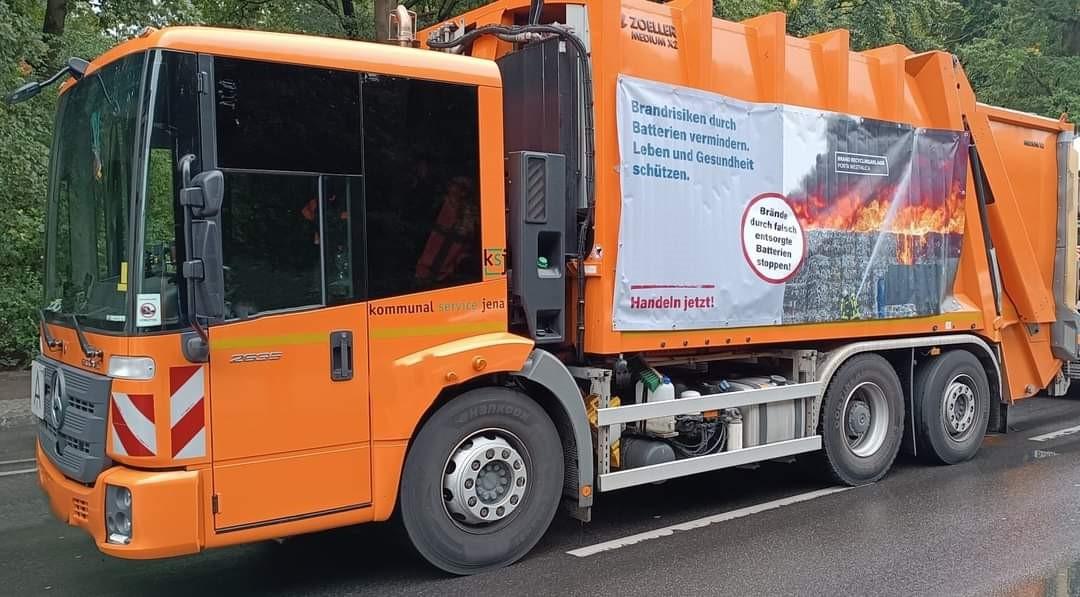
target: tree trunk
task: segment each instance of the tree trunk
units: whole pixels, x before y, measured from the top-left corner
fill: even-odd
[[[1063,44],[1066,54],[1072,56],[1080,56],[1080,19],[1070,19],[1063,24]]]
[[[354,4],[353,0],[341,0],[342,16],[342,23],[347,37],[351,39],[357,39],[359,36],[359,27],[355,15]]]
[[[50,35],[63,35],[64,31],[67,12],[67,0],[47,0],[46,12],[45,12],[43,32]]]
[[[396,0],[374,0],[374,13],[376,37],[377,41],[387,41],[389,36],[388,25],[389,16],[396,6]]]
[[[51,69],[59,66],[60,60],[60,55],[68,8],[68,0],[47,0],[43,28],[44,37],[49,49],[46,56],[46,67]]]

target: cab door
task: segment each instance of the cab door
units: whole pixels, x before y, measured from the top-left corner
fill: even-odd
[[[263,317],[211,328],[210,373],[214,494],[217,499],[215,526],[218,530],[361,507],[371,503],[371,454],[368,403],[366,305],[359,304]]]
[[[228,314],[231,321],[210,327],[210,378],[214,492],[218,500],[214,526],[220,530],[363,507],[371,501],[371,453],[366,302],[356,300],[359,288],[353,270],[354,250],[363,238],[349,218],[361,184],[358,177],[253,174],[226,172],[226,197],[222,213]],[[280,212],[277,219],[242,214],[243,203],[259,204],[251,213]],[[272,234],[267,243],[252,242],[252,231]],[[302,215],[305,209],[314,216],[310,222]]]
[[[371,439],[368,386],[367,312],[365,281],[359,78],[356,73],[273,63],[214,57],[212,66],[213,166],[224,173],[225,194],[219,218],[225,288],[225,318],[209,327],[210,422],[215,503],[214,526],[219,532],[364,507],[371,502]]]

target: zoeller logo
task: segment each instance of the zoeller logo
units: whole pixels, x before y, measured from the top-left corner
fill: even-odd
[[[621,17],[621,28],[631,30],[631,40],[674,49],[678,49],[677,36],[677,31],[674,25],[623,13]]]

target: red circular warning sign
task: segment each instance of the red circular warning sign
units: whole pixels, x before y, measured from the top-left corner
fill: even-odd
[[[783,195],[775,193],[766,193],[754,197],[748,204],[742,218],[742,245],[745,258],[753,271],[763,280],[770,283],[782,283],[793,277],[804,260],[806,252],[806,237],[795,211]]]

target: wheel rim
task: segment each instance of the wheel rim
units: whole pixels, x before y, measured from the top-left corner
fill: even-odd
[[[465,438],[451,452],[444,467],[443,488],[443,501],[446,514],[455,524],[471,532],[493,531],[511,518],[523,504],[529,487],[527,451],[518,437],[504,429],[484,429]]]
[[[890,418],[889,406],[883,390],[876,383],[867,381],[859,384],[849,392],[845,399],[842,409],[845,442],[848,448],[854,455],[864,458],[874,455],[885,442]]]
[[[977,396],[974,379],[965,374],[961,374],[954,377],[946,386],[941,404],[941,416],[945,429],[954,440],[960,441],[969,436],[973,430],[977,406]]]

